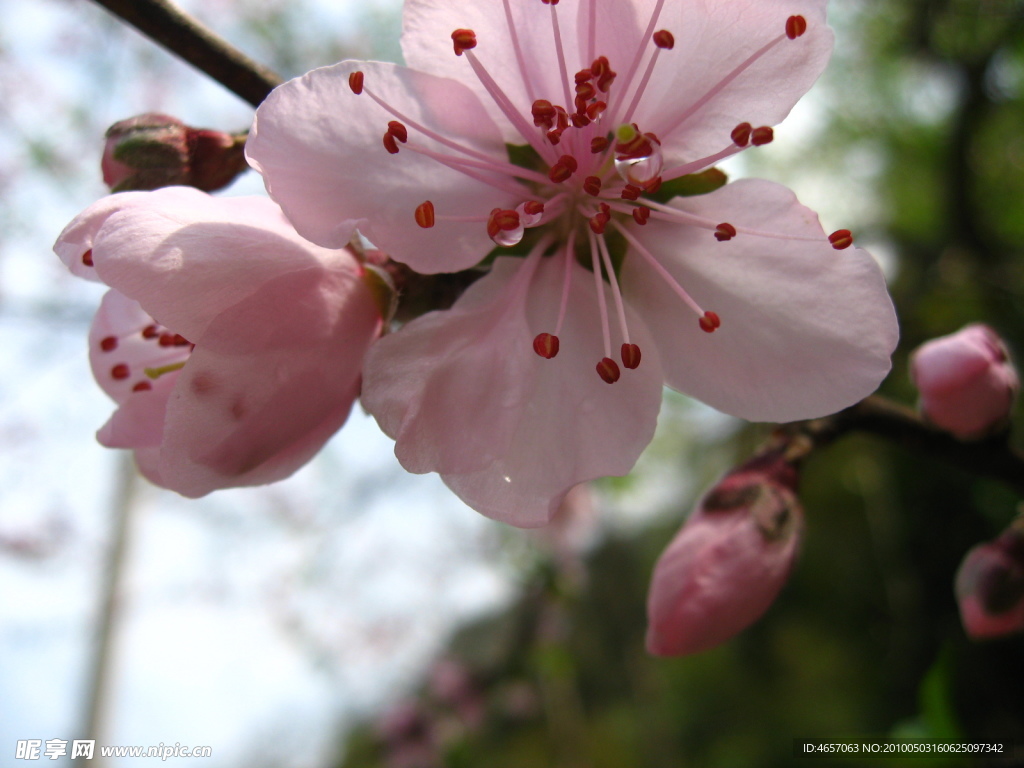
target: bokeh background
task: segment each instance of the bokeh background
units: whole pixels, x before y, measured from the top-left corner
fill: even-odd
[[[16,740],[94,738],[107,745],[209,744],[209,767],[552,766],[559,768],[809,765],[792,757],[794,738],[907,735],[1024,745],[1024,643],[1020,636],[977,644],[964,637],[953,596],[952,577],[966,549],[997,534],[1017,512],[1021,500],[1006,487],[865,436],[849,436],[808,461],[801,486],[809,524],[800,562],[778,602],[758,624],[721,648],[684,660],[651,659],[643,650],[645,592],[653,562],[706,486],[757,447],[770,428],[736,421],[668,392],[656,439],[630,477],[598,483],[575,498],[573,513],[549,530],[527,534],[484,519],[455,500],[434,477],[406,476],[371,420],[359,412],[311,465],[281,484],[188,501],[136,479],[124,457],[100,448],[92,439],[111,407],[89,376],[84,335],[102,290],[68,275],[49,249],[64,223],[105,192],[98,168],[106,126],[146,110],[170,113],[192,125],[234,131],[249,126],[253,109],[86,0],[0,0],[0,526],[0,765],[12,764]],[[834,0],[828,8],[838,47],[827,73],[776,133],[776,141],[725,166],[731,176],[760,175],[789,184],[822,218],[826,231],[850,227],[884,265],[901,320],[902,340],[883,393],[912,405],[906,354],[922,341],[979,320],[994,325],[1019,355],[1024,348],[1024,9],[1021,0]],[[230,41],[287,77],[345,58],[400,60],[398,0],[191,0],[180,4]],[[248,173],[223,194],[260,193],[260,179]],[[917,758],[914,765],[984,765],[983,761]],[[118,574],[114,608],[104,602],[111,572]]]

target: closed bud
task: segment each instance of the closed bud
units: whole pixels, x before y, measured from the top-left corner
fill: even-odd
[[[192,128],[176,118],[158,113],[148,113],[113,124],[108,130],[101,165],[104,182],[114,192],[134,190],[151,190],[166,186],[181,185],[193,186],[204,191],[213,191],[229,184],[237,175],[248,167],[244,157],[245,135],[233,135],[218,131]]]
[[[954,334],[928,341],[913,353],[911,361],[911,375],[920,392],[920,408],[924,416],[937,426],[963,439],[974,439],[986,436],[1006,425],[1016,394],[1020,387],[1017,373],[1001,340],[990,327],[973,323]]]
[[[975,639],[994,638],[1024,630],[1024,515],[1022,515],[995,540],[978,545],[968,552],[956,575],[955,589],[963,625],[968,635]]]
[[[797,553],[803,526],[803,511],[796,495],[797,471],[778,451],[756,457],[729,473],[704,497],[659,560],[655,567],[648,599],[647,649],[652,654],[666,656],[694,654],[721,644],[756,621],[771,605],[788,577]]]

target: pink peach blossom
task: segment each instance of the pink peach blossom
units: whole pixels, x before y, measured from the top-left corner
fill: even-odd
[[[133,449],[140,469],[154,483],[196,498],[218,488],[262,484],[285,478],[311,458],[346,419],[359,390],[362,358],[382,326],[381,314],[358,260],[347,250],[327,250],[299,238],[275,204],[264,198],[215,198],[188,187],[169,187],[153,192],[125,192],[101,199],[73,220],[58,239],[54,249],[75,274],[109,285],[89,335],[90,360],[97,382],[119,407],[97,435],[103,446]]]
[[[959,605],[962,622],[967,633],[974,639],[993,638],[1024,631],[1024,517],[1020,517],[995,540],[978,545],[968,552],[956,575],[955,590]]]
[[[803,527],[803,510],[795,494],[796,470],[775,454],[756,458],[729,473],[703,499],[660,558],[654,570],[648,601],[647,650],[661,656],[694,654],[723,643],[761,617],[775,599],[787,579],[795,559]]]
[[[914,351],[911,360],[911,375],[920,392],[920,408],[923,414],[936,425],[962,438],[968,439],[982,437],[1006,423],[1020,386],[1018,375],[1000,338],[990,327],[980,324],[971,324],[953,334],[931,340]]]
[[[408,66],[350,61],[316,70],[277,88],[258,110],[245,151],[301,234],[326,247],[341,247],[358,230],[393,258],[425,274],[473,268],[494,253],[494,266],[451,310],[423,315],[375,346],[368,358],[363,403],[395,441],[398,458],[410,472],[437,472],[456,493],[483,514],[521,526],[543,525],[572,486],[602,475],[627,473],[653,434],[664,382],[731,414],[754,420],[784,421],[833,413],[872,392],[888,371],[898,329],[881,272],[867,252],[848,248],[853,239],[845,229],[827,237],[816,216],[781,185],[749,179],[695,197],[672,196],[672,191],[724,158],[772,139],[772,129],[816,80],[829,58],[832,42],[822,0],[768,0],[712,3],[695,0],[582,0],[575,5],[520,0],[406,0],[402,44]]]

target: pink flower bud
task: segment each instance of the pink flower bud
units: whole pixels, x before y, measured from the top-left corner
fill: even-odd
[[[911,361],[911,375],[920,392],[920,408],[923,414],[936,425],[963,439],[984,437],[1004,424],[1010,413],[1019,385],[1018,375],[1001,340],[991,328],[980,324],[971,324],[954,334],[928,341],[914,352]]]
[[[173,185],[186,185],[212,192],[229,184],[239,173],[247,168],[243,153],[245,138],[218,131],[192,128],[174,117],[157,113],[148,113],[116,123],[108,129],[101,165],[105,184],[114,192],[133,190],[150,190]]]
[[[647,649],[650,653],[664,656],[693,654],[717,646],[755,622],[773,602],[792,569],[803,525],[803,512],[795,493],[796,469],[776,453],[756,457],[731,472],[708,493],[657,562],[648,599]]]
[[[1020,517],[995,540],[978,545],[968,552],[956,575],[955,590],[965,631],[974,639],[999,637],[1024,630],[1024,516]]]

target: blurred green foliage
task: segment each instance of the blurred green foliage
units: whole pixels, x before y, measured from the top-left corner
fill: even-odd
[[[539,562],[520,601],[510,610],[462,633],[449,650],[470,672],[487,716],[471,723],[427,687],[415,700],[424,721],[416,738],[430,747],[414,758],[369,726],[354,735],[342,765],[351,768],[380,765],[595,768],[696,766],[899,765],[906,761],[812,760],[792,758],[794,738],[909,736],[1003,742],[1020,750],[1016,760],[915,758],[913,766],[1024,765],[1024,641],[1020,636],[986,643],[970,642],[960,625],[952,587],[954,573],[967,548],[996,535],[1015,514],[1019,499],[1006,488],[864,436],[853,436],[812,458],[805,469],[802,496],[809,520],[802,558],[788,587],[764,619],[725,646],[695,657],[671,660],[649,658],[643,648],[645,594],[653,562],[691,506],[692,498],[668,511],[665,522],[639,534],[609,538],[586,562],[586,578],[567,589],[556,566]],[[907,375],[907,354],[922,341],[979,320],[993,325],[1020,355],[1024,350],[1024,5],[1020,0],[861,0],[830,8],[840,44],[816,95],[824,104],[824,124],[801,150],[817,174],[829,174],[839,188],[853,165],[870,204],[857,230],[891,255],[891,289],[901,319],[902,342],[883,393],[909,404],[915,397]],[[739,460],[765,431],[755,427],[695,452],[718,452]],[[786,181],[807,168],[753,162],[757,174]],[[686,467],[693,457],[662,454],[657,461]],[[513,690],[528,701],[516,709],[507,703]],[[682,431],[688,427],[685,413],[673,422]],[[1014,435],[1023,434],[1019,408]]]

